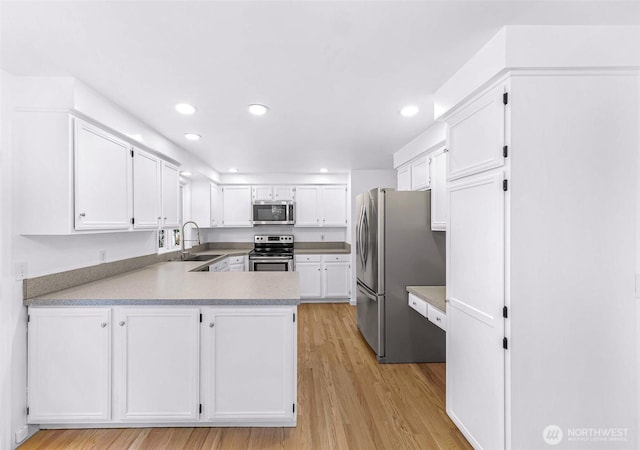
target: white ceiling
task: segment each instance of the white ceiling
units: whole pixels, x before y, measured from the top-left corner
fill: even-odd
[[[321,166],[334,171],[392,168],[392,154],[432,123],[432,93],[505,24],[640,24],[640,2],[606,1],[449,1],[216,2],[206,1],[30,2],[1,2],[1,68],[18,75],[70,75],[82,80],[221,172],[235,166],[242,172],[317,172]],[[195,116],[179,116],[172,107],[177,101],[188,101],[199,107]],[[260,118],[247,114],[247,104],[262,103],[271,107],[269,114]],[[421,107],[420,115],[407,119],[400,116],[398,110],[410,102]],[[204,136],[200,142],[185,141],[184,132],[194,132]]]

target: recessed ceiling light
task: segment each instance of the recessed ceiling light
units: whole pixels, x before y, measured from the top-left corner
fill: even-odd
[[[401,109],[400,114],[404,117],[412,117],[418,114],[419,113],[419,109],[417,106],[413,105],[407,105]]]
[[[181,171],[180,174],[181,176],[190,177],[192,174],[192,172],[186,171]]]
[[[321,168],[320,171],[322,173],[327,173],[328,171],[328,169],[326,168]]]
[[[179,103],[175,105],[175,107],[176,111],[182,114],[186,115],[190,115],[195,113],[197,109],[192,105],[187,103]]]
[[[200,139],[201,137],[202,136],[194,133],[185,133],[185,138],[189,140],[196,141]]]
[[[237,173],[238,171],[238,169],[234,168],[230,168],[229,171],[231,173]]]
[[[248,108],[249,112],[254,115],[258,116],[262,116],[266,114],[267,113],[269,109],[267,106],[259,104],[250,104]]]

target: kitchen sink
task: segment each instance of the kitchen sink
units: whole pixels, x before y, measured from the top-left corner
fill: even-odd
[[[185,261],[207,261],[212,260],[222,255],[211,254],[207,254],[205,255],[187,255],[184,260]]]

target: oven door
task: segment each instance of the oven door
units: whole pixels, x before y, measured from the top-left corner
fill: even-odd
[[[275,257],[271,258],[258,258],[249,260],[249,271],[258,271],[262,272],[271,271],[293,271],[293,259],[289,258],[280,258]]]

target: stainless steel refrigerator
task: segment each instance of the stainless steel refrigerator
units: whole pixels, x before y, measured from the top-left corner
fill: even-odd
[[[408,306],[407,285],[445,285],[445,232],[431,232],[431,191],[398,191],[388,188],[377,188],[356,196],[357,215],[356,232],[357,266],[357,324],[361,333],[381,363],[436,362],[445,361],[445,335],[443,331]]]

